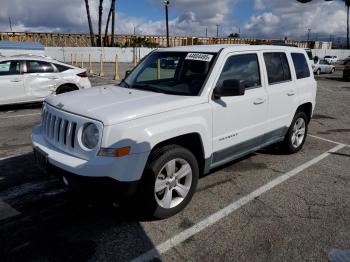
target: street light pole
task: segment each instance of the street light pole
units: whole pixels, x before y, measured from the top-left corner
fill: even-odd
[[[166,21],[166,31],[167,43],[167,47],[171,46],[170,45],[169,40],[169,31],[168,16],[168,7],[170,3],[170,1],[169,0],[165,0],[164,3],[165,7]]]
[[[217,32],[216,36],[218,39],[219,35],[219,25],[217,23],[216,28],[217,26]]]
[[[311,30],[309,27],[308,31],[308,35],[307,39],[309,42],[310,38],[310,34]]]

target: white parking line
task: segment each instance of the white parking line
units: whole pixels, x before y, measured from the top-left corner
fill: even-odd
[[[340,145],[343,145],[349,147],[349,145],[335,141],[331,140],[321,137],[309,134],[308,135],[308,136],[321,140],[332,143]]]
[[[0,220],[1,220],[15,216],[20,214],[20,212],[15,209],[0,199]]]
[[[191,227],[185,230],[171,238],[162,243],[158,245],[154,248],[134,259],[131,261],[148,261],[157,256],[166,252],[180,244],[189,238],[205,229],[214,224],[223,218],[229,215],[241,207],[247,204],[253,200],[258,197],[289,179],[295,176],[304,170],[315,164],[319,162],[328,156],[332,153],[337,151],[341,149],[346,146],[341,144],[307,162],[284,174],[276,178],[249,194],[234,202]]]
[[[37,115],[41,115],[41,113],[32,113],[30,114],[15,115],[13,116],[0,117],[0,119],[7,119],[20,117],[33,116]]]

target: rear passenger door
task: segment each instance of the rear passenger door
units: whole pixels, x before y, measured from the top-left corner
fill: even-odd
[[[50,63],[43,61],[28,60],[26,63],[26,71],[24,79],[24,84],[26,91],[31,97],[40,98],[44,98],[50,95],[54,92],[56,85],[60,82],[59,74],[56,73],[54,67]]]
[[[267,74],[267,90],[269,102],[268,105],[268,120],[267,131],[265,135],[265,140],[273,140],[279,137],[283,137],[285,133],[290,125],[295,113],[297,102],[297,89],[295,83],[292,78],[291,69],[291,59],[288,53],[281,51],[265,51],[263,55],[265,63],[265,67]]]
[[[214,98],[212,102],[213,108],[213,166],[218,165],[224,162],[234,159],[247,152],[259,146],[262,142],[266,127],[267,113],[267,96],[261,72],[261,55],[257,52],[236,52],[238,53],[229,54],[226,60],[216,85],[217,86],[221,85],[224,80],[232,79],[245,81],[245,94],[242,96],[233,96]]]

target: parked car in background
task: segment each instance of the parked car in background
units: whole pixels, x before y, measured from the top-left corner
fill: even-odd
[[[335,63],[338,61],[338,57],[336,56],[325,56],[324,59],[325,60],[329,63],[332,63],[330,64]]]
[[[323,59],[321,59],[316,62],[315,61],[314,68],[314,72],[316,75],[320,75],[322,73],[329,73],[331,74],[335,72],[335,66],[330,64],[330,63]]]
[[[349,79],[350,77],[350,62],[347,62],[344,68],[343,73],[343,78],[345,79]]]
[[[45,56],[29,55],[17,55],[19,56],[0,57],[0,105],[16,104],[21,103],[38,102],[42,101],[50,95],[59,94],[92,87],[91,86],[86,70],[66,64]]]

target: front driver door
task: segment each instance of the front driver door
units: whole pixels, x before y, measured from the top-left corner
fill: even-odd
[[[245,94],[241,96],[224,97],[213,99],[212,103],[213,107],[213,154],[212,167],[216,166],[239,157],[262,143],[266,127],[265,125],[267,117],[267,95],[260,69],[261,59],[259,52],[243,52],[230,54],[227,58],[217,83],[219,86],[225,79],[230,79],[245,80],[246,86]]]
[[[23,102],[25,95],[23,84],[23,76],[21,73],[21,61],[17,60],[10,61],[6,61],[0,62],[0,104],[5,104],[10,103]]]

